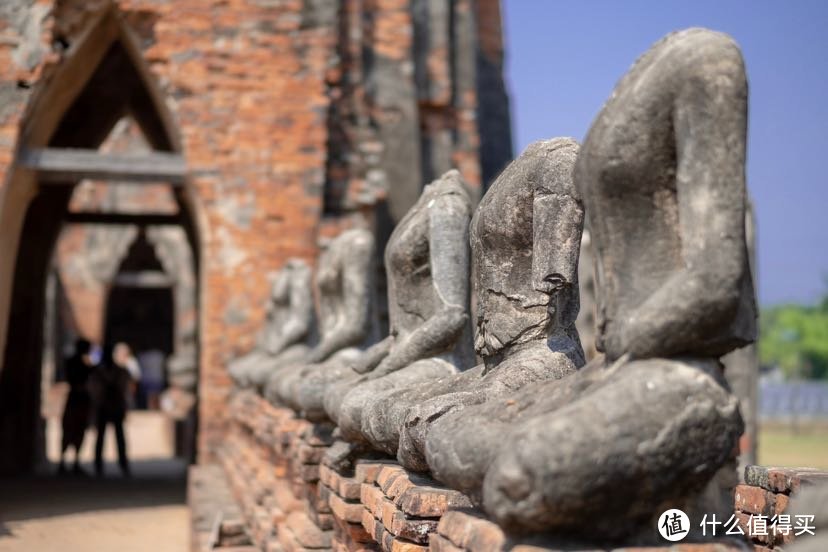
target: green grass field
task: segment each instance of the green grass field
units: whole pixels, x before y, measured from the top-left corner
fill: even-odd
[[[760,429],[758,443],[758,464],[767,466],[790,467],[812,467],[828,469],[828,425],[801,425],[797,431],[790,425],[776,424],[772,425],[764,424]]]

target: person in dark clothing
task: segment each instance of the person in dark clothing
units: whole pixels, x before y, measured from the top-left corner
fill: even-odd
[[[62,441],[59,465],[59,473],[66,473],[64,457],[69,447],[73,447],[75,452],[73,473],[84,474],[79,464],[80,450],[84,439],[85,431],[89,422],[90,406],[91,401],[87,383],[93,367],[90,356],[91,346],[90,342],[84,339],[78,339],[75,344],[74,354],[67,359],[65,368],[67,380],[70,387],[62,418]]]
[[[103,475],[103,449],[104,437],[107,426],[111,424],[114,428],[117,444],[119,464],[123,475],[128,477],[130,473],[123,424],[126,414],[128,402],[127,396],[131,379],[129,372],[126,368],[118,364],[113,357],[113,345],[107,345],[104,349],[100,365],[96,369],[93,376],[97,436],[95,450],[95,469],[98,476]]]

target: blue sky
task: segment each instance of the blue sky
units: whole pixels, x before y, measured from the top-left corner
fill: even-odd
[[[760,304],[769,305],[787,302],[811,303],[823,294],[828,273],[828,95],[828,1],[808,0],[777,2],[762,0],[624,0],[502,0],[505,29],[508,86],[510,90],[516,154],[534,140],[556,136],[571,136],[582,141],[592,121],[615,84],[639,55],[667,32],[698,25],[731,34],[741,46],[746,61],[750,89],[748,163],[748,185],[758,216],[758,283]]]

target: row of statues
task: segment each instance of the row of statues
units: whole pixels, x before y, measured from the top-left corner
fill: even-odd
[[[350,443],[395,456],[406,469],[426,473],[469,496],[503,527],[515,532],[559,532],[574,538],[628,539],[652,531],[652,516],[670,507],[729,509],[710,484],[733,468],[733,453],[743,428],[738,403],[725,382],[719,357],[755,339],[756,310],[745,242],[747,85],[741,52],[729,36],[700,28],[669,34],[644,54],[624,76],[595,120],[583,144],[562,137],[533,143],[501,173],[474,211],[458,171],[450,171],[428,186],[394,231],[385,251],[391,335],[377,342],[372,279],[373,235],[362,228],[343,232],[322,250],[316,273],[320,336],[313,335],[310,269],[301,261],[291,260],[274,281],[269,320],[256,350],[231,364],[230,372],[239,387],[253,387],[314,421],[332,420]],[[585,216],[594,258],[595,348],[602,353],[587,364],[575,323],[579,310],[579,255]],[[469,286],[475,298],[473,338]]]

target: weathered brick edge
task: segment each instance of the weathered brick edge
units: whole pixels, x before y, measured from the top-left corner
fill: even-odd
[[[788,468],[755,466],[745,467],[745,482],[735,488],[734,496],[736,516],[743,531],[749,535],[750,516],[764,516],[768,517],[769,535],[754,535],[751,540],[757,552],[767,552],[791,543],[795,539],[793,531],[783,534],[773,532],[770,528],[770,521],[773,517],[788,513],[789,501],[802,487],[817,484],[828,484],[828,472],[812,468]]]
[[[300,420],[290,409],[275,407],[253,392],[237,392],[228,403],[230,428],[218,455],[223,474],[214,471],[192,472],[190,489],[216,485],[230,490],[201,492],[201,496],[232,496],[238,506],[234,511],[244,523],[244,535],[249,535],[257,549],[266,551],[409,552],[550,551],[555,549],[534,542],[530,545],[509,539],[497,525],[490,521],[465,496],[423,476],[406,471],[392,459],[358,458],[349,471],[338,471],[337,463],[329,459],[337,458],[333,426]],[[788,469],[751,466],[746,470],[745,483],[734,489],[735,514],[745,530],[750,515],[776,516],[786,511],[791,495],[803,486],[828,480],[828,473],[812,469]],[[671,547],[650,547],[647,551],[700,552],[751,550],[766,552],[791,542],[791,537],[782,535],[744,543],[676,544]],[[208,503],[191,490],[194,541],[203,542],[209,524],[194,500]],[[241,533],[228,521],[226,545],[235,542],[228,536]]]

